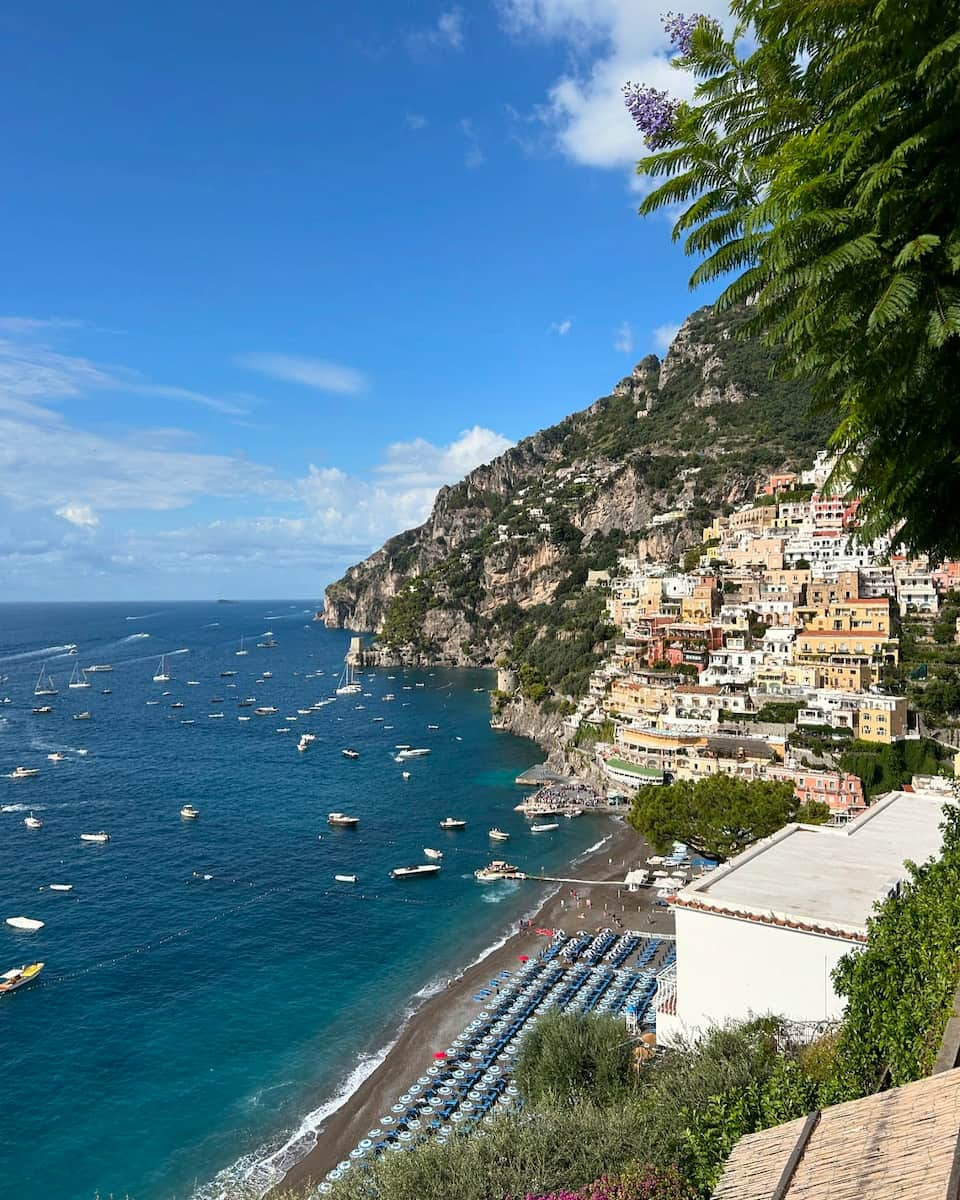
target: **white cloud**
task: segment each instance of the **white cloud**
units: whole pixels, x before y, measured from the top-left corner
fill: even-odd
[[[444,447],[439,447],[421,438],[408,442],[392,443],[386,449],[386,462],[375,468],[379,475],[391,478],[394,482],[417,486],[436,487],[457,481],[474,468],[495,458],[511,447],[512,443],[502,435],[480,426],[476,426],[462,432],[456,440]]]
[[[631,166],[645,151],[641,138],[623,104],[622,87],[628,81],[664,88],[680,98],[689,98],[694,82],[687,73],[673,70],[669,62],[669,40],[661,27],[661,6],[639,0],[500,0],[501,15],[506,29],[517,37],[561,42],[571,53],[572,67],[554,81],[537,113],[550,129],[561,152],[578,164],[606,168]],[[729,16],[724,0],[698,0],[697,11],[723,19]]]
[[[551,323],[550,331],[562,337],[567,335],[570,331],[572,327],[572,319],[565,319],[561,321]]]
[[[99,519],[90,506],[85,504],[68,504],[57,509],[55,514],[77,527],[90,529],[95,528],[99,525]]]
[[[358,394],[366,390],[369,382],[363,373],[353,368],[325,360],[274,353],[252,353],[239,356],[236,361],[240,366],[278,380],[297,383],[322,391],[338,394]]]
[[[0,316],[0,332],[20,336],[69,328],[80,328],[83,323],[76,319],[48,318],[43,319],[19,316]]]
[[[482,149],[471,119],[464,117],[458,123],[458,127],[468,142],[468,147],[465,153],[464,162],[469,169],[477,169],[487,160]]]
[[[628,321],[623,321],[616,331],[613,346],[616,351],[623,353],[628,353],[632,352],[634,345],[632,328]]]
[[[653,331],[653,337],[656,347],[662,352],[666,352],[669,348],[680,329],[680,323],[666,323],[656,327]]]
[[[462,50],[464,45],[464,15],[462,7],[456,6],[450,10],[442,12],[433,26],[416,31],[409,36],[408,43],[411,52],[415,54],[439,50]]]
[[[422,114],[417,112],[407,112],[404,117],[404,122],[407,128],[414,131],[419,131],[426,127],[429,123],[428,118]]]

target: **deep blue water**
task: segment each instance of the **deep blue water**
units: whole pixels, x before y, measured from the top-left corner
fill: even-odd
[[[507,856],[523,868],[556,868],[608,831],[599,819],[563,823],[556,833],[533,836],[512,808],[521,794],[512,779],[541,756],[535,745],[489,729],[486,672],[364,672],[364,696],[344,697],[295,723],[284,718],[333,693],[349,636],[312,622],[307,603],[0,605],[0,694],[13,702],[0,707],[0,919],[21,914],[47,922],[31,935],[0,925],[0,970],[39,958],[47,963],[41,982],[0,999],[0,1056],[5,1078],[0,1113],[0,1178],[18,1200],[91,1200],[95,1192],[148,1200],[219,1194],[211,1180],[278,1147],[385,1043],[410,1000],[481,951],[540,897],[533,885],[476,886],[471,872],[494,856],[486,832],[495,823],[513,834]],[[439,877],[395,883],[389,868],[422,860],[424,845],[445,851]],[[114,672],[90,675],[91,689],[70,691],[68,643],[78,643],[80,664],[113,663]],[[36,701],[32,688],[45,660],[60,690],[53,701]],[[325,823],[331,809],[361,817],[357,831],[331,831]],[[431,747],[430,757],[397,764],[395,743]],[[257,717],[236,702],[248,695],[279,708],[277,716]],[[41,777],[16,783],[5,777],[17,764],[42,767]],[[441,833],[436,823],[448,813],[469,820],[463,833]],[[172,683],[152,683],[160,652],[167,652]],[[80,832],[109,831],[108,845],[81,844]],[[308,729],[318,736],[309,752],[296,753],[296,737]],[[181,821],[179,808],[190,801],[201,810],[198,822]],[[44,818],[43,830],[24,828],[25,809]],[[268,628],[279,643],[274,650],[255,648]],[[358,873],[355,886],[333,883],[335,872]],[[50,892],[45,884],[73,883],[71,893]],[[50,702],[52,714],[32,715],[34,704]],[[340,755],[346,745],[361,751],[355,762]],[[83,708],[93,712],[89,723],[70,719]],[[65,762],[46,761],[53,750],[65,751]],[[242,633],[251,652],[235,656]]]

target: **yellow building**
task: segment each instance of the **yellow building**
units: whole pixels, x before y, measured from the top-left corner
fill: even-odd
[[[854,656],[862,658],[876,665],[895,665],[898,661],[898,643],[881,632],[863,630],[853,631],[804,629],[797,636],[795,643],[795,654],[797,662],[826,662],[838,656]]]
[[[905,737],[907,730],[907,701],[905,697],[864,695],[858,707],[857,737],[864,741],[889,744]]]

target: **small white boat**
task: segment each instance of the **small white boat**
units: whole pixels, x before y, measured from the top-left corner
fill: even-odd
[[[44,962],[35,962],[28,965],[24,965],[18,969],[13,969],[0,973],[0,995],[14,991],[35,979],[44,968]]]
[[[465,828],[467,824],[465,820],[448,817],[440,821],[439,828],[446,830],[459,830]]]
[[[443,857],[443,852],[432,848],[427,848],[425,847],[423,852],[426,857],[435,860],[441,860]]]
[[[72,890],[73,886],[72,884],[50,884],[48,889],[58,892],[68,892]]]
[[[84,669],[86,673],[97,673],[112,672],[114,667],[110,664],[93,664]]]
[[[7,918],[5,922],[8,926],[25,931],[37,931],[43,928],[45,923],[42,921],[21,916]]]
[[[254,709],[254,714],[259,716],[274,715],[278,713],[278,708],[271,706],[259,706]]]
[[[551,831],[558,829],[560,825],[556,822],[551,823],[544,823],[531,826],[531,833],[539,833]]]
[[[107,843],[110,839],[109,834],[103,831],[94,833],[83,833],[79,836],[81,841],[96,843]]]
[[[282,727],[278,727],[275,731],[279,734],[284,734],[290,732],[289,726],[284,726]]]
[[[510,835],[497,828],[489,830],[488,837],[493,840],[502,841],[510,840]]]
[[[198,809],[190,803],[181,806],[180,813],[181,818],[190,820],[198,818],[200,814]]]
[[[201,681],[194,680],[187,680],[186,683],[187,686],[199,686]]]
[[[81,748],[76,750],[77,756],[87,756],[90,752],[86,749]]]
[[[267,670],[262,673],[262,678],[267,679],[272,678],[274,672]]]
[[[358,759],[360,756],[358,751],[354,749],[347,748],[342,750],[342,755],[349,759]]]
[[[492,882],[504,879],[523,879],[523,875],[515,865],[499,860],[495,860],[486,867],[475,871],[475,878],[481,882]]]
[[[404,780],[409,780],[411,777],[411,773],[408,771],[404,771],[401,773]]]
[[[225,715],[223,712],[213,712],[208,714],[208,719],[223,719]]]
[[[30,815],[25,818],[23,823],[27,828],[34,829],[39,829],[43,827],[43,820],[35,817],[32,812]]]
[[[17,766],[7,777],[13,780],[19,780],[36,777],[40,774],[40,768],[28,768],[21,766]]]
[[[391,878],[399,879],[436,874],[440,872],[441,868],[440,864],[419,864],[395,868],[390,873]]]
[[[245,656],[249,653],[246,649],[244,645],[244,638],[241,636],[239,649],[235,652],[235,656]]]
[[[439,726],[435,724],[428,724],[426,729],[435,731],[439,729]]]
[[[35,715],[51,713],[53,711],[52,706],[48,705],[33,707],[32,712]]]
[[[237,720],[245,722],[250,720],[251,718],[248,716],[244,715],[240,715]]]
[[[73,720],[78,721],[86,721],[92,719],[92,712],[85,710],[78,713],[73,714]]]
[[[328,824],[335,827],[354,828],[359,824],[359,818],[347,815],[340,812],[330,812],[327,819]]]
[[[358,883],[358,876],[355,874],[336,874],[334,877],[336,882],[349,883]]]
[[[404,760],[412,758],[420,757],[429,755],[432,751],[428,748],[407,748],[400,750],[397,756],[400,760]]]
[[[153,677],[153,682],[161,682],[165,683],[170,681],[170,676],[165,665],[165,656],[162,655],[156,672]]]

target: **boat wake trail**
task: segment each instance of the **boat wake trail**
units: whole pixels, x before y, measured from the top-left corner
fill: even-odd
[[[10,655],[0,656],[0,665],[8,663],[28,661],[32,659],[56,657],[68,653],[75,648],[74,644],[65,644],[46,647],[30,651],[25,651]]]
[[[167,610],[158,610],[158,611],[145,614],[131,615],[125,617],[125,621],[136,621],[148,619],[162,615]]]

